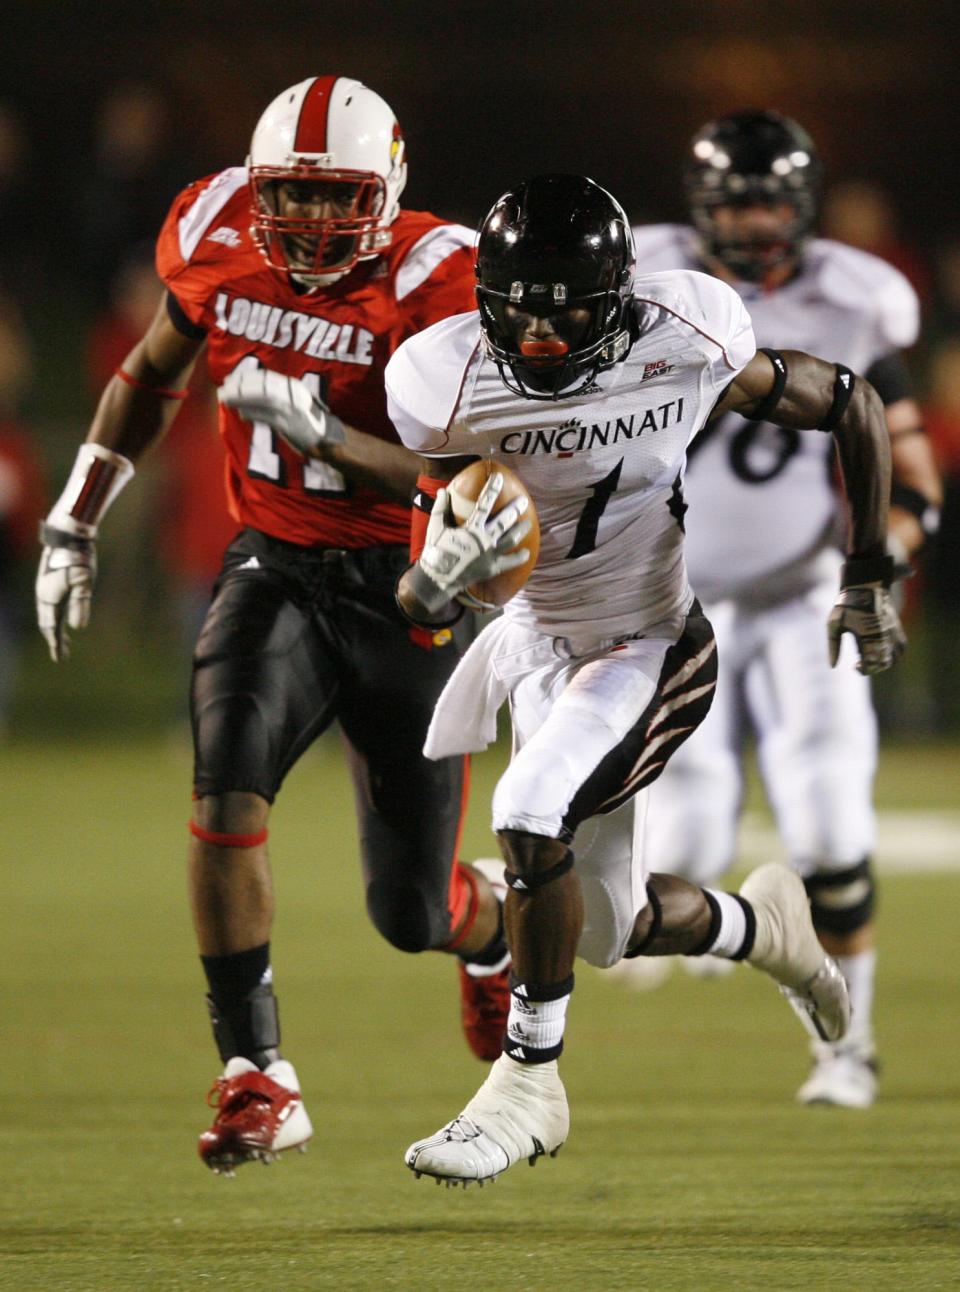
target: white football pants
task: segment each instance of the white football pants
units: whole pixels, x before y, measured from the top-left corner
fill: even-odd
[[[675,873],[699,884],[711,884],[731,866],[735,855],[737,825],[743,791],[742,747],[749,729],[755,734],[759,769],[791,864],[803,875],[843,869],[860,861],[874,849],[875,825],[871,796],[877,751],[877,729],[868,680],[856,671],[857,648],[848,634],[836,669],[828,664],[826,622],[838,589],[832,579],[802,597],[770,609],[756,610],[728,600],[705,608],[718,640],[719,674],[713,708],[698,729],[673,757],[659,780],[651,787],[647,826],[647,854],[650,871]]]
[[[425,749],[430,757],[482,748],[491,736],[494,708],[509,696],[513,733],[513,758],[493,793],[492,829],[517,830],[571,842],[584,893],[585,923],[578,954],[600,967],[615,964],[626,951],[636,916],[646,903],[646,869],[642,842],[646,785],[657,776],[667,758],[705,716],[714,690],[716,650],[709,622],[694,611],[685,621],[672,625],[672,634],[596,643],[582,654],[571,654],[568,643],[501,620],[489,625],[473,644],[440,697]]]

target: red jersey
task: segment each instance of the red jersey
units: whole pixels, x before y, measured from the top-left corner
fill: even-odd
[[[342,421],[378,438],[399,442],[386,410],[384,369],[391,355],[406,338],[443,318],[474,309],[473,231],[427,213],[402,211],[391,227],[393,243],[375,259],[363,262],[336,283],[306,294],[269,268],[249,236],[250,202],[246,168],[235,167],[192,184],[175,200],[157,242],[157,272],[192,323],[206,331],[208,371],[217,386],[239,365],[256,365],[304,380]],[[295,544],[354,548],[409,541],[409,508],[372,490],[352,484],[328,464],[304,460],[264,423],[249,423],[221,405],[220,427],[227,453],[227,493],[231,514],[241,523]]]

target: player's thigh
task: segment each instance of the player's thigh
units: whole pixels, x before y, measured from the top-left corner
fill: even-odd
[[[425,644],[390,606],[379,616],[366,615],[366,628],[352,642],[352,665],[344,680],[339,715],[348,746],[360,827],[362,862],[368,884],[375,879],[392,883],[401,879],[430,891],[433,900],[445,902],[466,796],[466,761],[460,757],[430,761],[421,752],[434,706],[460,655],[456,640]]]
[[[734,617],[730,603],[707,612],[716,631],[718,664],[716,689],[710,710],[698,726],[670,757],[658,779],[649,787],[646,832],[647,863],[651,871],[679,874],[696,882],[713,881],[731,865],[735,849],[737,823],[743,791],[742,748],[745,733],[737,643],[732,637]]]
[[[707,714],[715,685],[716,653],[711,627],[700,613],[691,613],[677,641],[648,638],[627,641],[604,653],[557,672],[549,714],[516,753],[494,794],[494,829],[515,829],[570,840],[581,823],[597,813],[610,812],[656,778],[673,752]],[[523,704],[525,685],[534,686],[539,696],[551,690],[537,675],[515,689],[514,708]]]
[[[203,795],[242,790],[255,792],[271,803],[288,769],[334,717],[338,692],[337,668],[332,652],[311,617],[291,595],[289,588],[267,570],[230,571],[220,582],[196,646],[191,689],[191,714],[195,751],[195,793]]]
[[[770,616],[764,650],[747,675],[747,697],[756,731],[759,767],[790,858],[798,866],[854,863],[873,849],[874,821],[871,799],[877,752],[877,728],[868,681],[854,669],[854,653],[845,649],[837,668],[829,667],[825,638],[827,595],[800,601]]]

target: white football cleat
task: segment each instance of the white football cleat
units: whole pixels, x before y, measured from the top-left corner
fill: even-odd
[[[488,1077],[461,1114],[435,1134],[408,1147],[404,1161],[417,1177],[428,1174],[451,1185],[490,1181],[519,1161],[526,1158],[533,1166],[541,1155],[555,1156],[569,1132],[569,1112],[564,1088],[558,1073],[556,1060],[536,1065],[520,1064],[503,1053],[491,1068]]]
[[[812,1037],[825,1042],[836,1042],[845,1035],[850,1023],[850,1003],[848,989],[837,964],[823,949],[813,928],[808,898],[803,883],[796,873],[777,863],[768,863],[753,871],[741,887],[740,894],[751,904],[756,916],[755,941],[747,962],[772,976]]]
[[[877,1065],[872,1045],[842,1044],[836,1045],[819,1044],[814,1047],[814,1066],[810,1076],[797,1092],[797,1101],[806,1105],[826,1105],[863,1110],[873,1105],[877,1095]]]

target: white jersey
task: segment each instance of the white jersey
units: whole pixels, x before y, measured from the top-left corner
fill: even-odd
[[[585,394],[556,401],[529,400],[509,391],[484,348],[478,313],[455,316],[410,338],[395,352],[386,369],[388,409],[403,443],[423,456],[488,456],[511,467],[523,479],[537,509],[542,533],[539,561],[523,590],[504,608],[507,616],[547,634],[580,642],[643,633],[667,621],[681,623],[692,601],[684,564],[682,475],[687,445],[704,423],[719,394],[756,353],[751,320],[735,292],[708,275],[685,271],[644,276],[636,281],[634,297],[641,333],[626,359],[600,375]]]
[[[798,432],[728,414],[692,451],[684,486],[688,503],[686,556],[692,586],[707,602],[732,597],[792,596],[818,580],[821,550],[840,541],[841,522],[838,498],[832,481],[832,436]],[[919,325],[917,297],[904,277],[883,260],[834,241],[815,239],[808,244],[801,273],[784,286],[768,294],[752,284],[736,284],[750,315],[759,346],[805,351],[865,374],[874,362],[915,342]],[[642,273],[691,268],[699,262],[695,231],[677,224],[635,228],[638,270]]]

